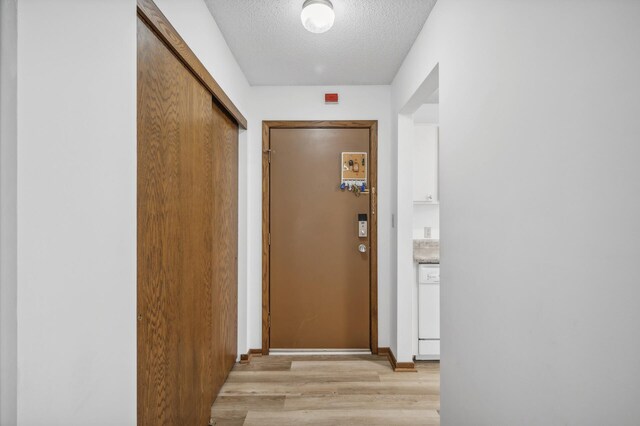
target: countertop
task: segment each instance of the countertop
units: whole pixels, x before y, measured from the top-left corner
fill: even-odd
[[[433,239],[413,239],[413,255],[414,261],[418,263],[435,264],[439,264],[439,240]]]

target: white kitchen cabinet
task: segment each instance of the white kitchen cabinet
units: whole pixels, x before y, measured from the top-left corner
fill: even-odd
[[[438,203],[438,148],[439,130],[438,125],[432,124],[415,124],[413,155],[413,199],[414,203]]]

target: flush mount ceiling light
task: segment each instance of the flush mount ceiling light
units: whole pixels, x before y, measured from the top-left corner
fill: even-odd
[[[303,5],[301,16],[302,23],[307,30],[313,33],[323,33],[329,30],[333,26],[335,15],[331,1],[327,0],[306,0]]]

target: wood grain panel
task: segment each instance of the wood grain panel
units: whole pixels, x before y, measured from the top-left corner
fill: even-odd
[[[269,355],[270,341],[269,309],[270,303],[269,291],[270,283],[270,250],[269,239],[270,225],[269,225],[270,211],[270,126],[268,122],[263,122],[262,129],[262,146],[263,150],[262,173],[262,355]]]
[[[237,356],[237,239],[238,231],[237,210],[238,178],[237,174],[238,164],[238,129],[228,116],[215,108],[214,119],[215,132],[213,142],[214,172],[212,184],[215,194],[212,219],[212,224],[215,234],[216,247],[213,254],[214,286],[212,297],[214,312],[214,342],[218,347],[214,352],[214,373],[213,377],[214,391],[216,395],[234,364]]]
[[[287,128],[291,129],[296,128],[372,128],[373,125],[377,126],[377,121],[373,120],[353,120],[327,121],[323,120],[309,121],[272,121],[264,121],[263,124],[270,128]]]
[[[241,113],[200,61],[175,29],[152,0],[137,0],[138,14],[157,35],[165,42],[167,47],[176,55],[193,74],[212,94],[221,107],[232,116],[239,126],[245,129],[247,128],[247,120]]]
[[[378,253],[378,240],[377,236],[378,222],[378,187],[377,183],[378,179],[378,126],[377,121],[371,122],[370,133],[370,162],[371,166],[369,174],[371,193],[370,196],[370,228],[373,234],[370,243],[370,347],[372,354],[378,354]]]
[[[237,341],[237,197],[238,127],[234,120],[219,107],[208,90],[140,18],[138,24],[138,425],[204,425],[208,423],[211,405],[236,359]]]
[[[183,79],[182,98],[186,97],[184,120],[179,143],[180,159],[178,174],[180,187],[179,204],[178,208],[181,214],[179,226],[180,234],[179,246],[172,249],[180,249],[182,276],[179,297],[175,302],[180,305],[178,350],[178,379],[180,402],[179,411],[183,424],[201,424],[206,421],[208,405],[214,397],[209,379],[203,372],[211,371],[211,349],[213,345],[210,329],[212,322],[212,305],[210,297],[212,280],[211,255],[213,242],[211,224],[213,197],[210,184],[212,176],[212,158],[211,151],[213,123],[213,112],[210,93],[188,74]]]
[[[199,424],[208,417],[208,404],[214,397],[207,377],[200,373],[210,371],[211,334],[208,326],[211,322],[211,302],[207,300],[211,285],[212,230],[210,224],[213,201],[211,189],[212,164],[211,147],[213,124],[213,112],[210,94],[147,27],[143,22],[138,21],[138,115],[138,299],[139,326],[138,365],[139,424]]]

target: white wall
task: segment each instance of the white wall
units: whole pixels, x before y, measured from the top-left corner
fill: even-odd
[[[136,18],[134,0],[90,1],[67,0],[54,2],[33,0],[20,2],[18,6],[18,372],[18,421],[25,425],[54,424],[134,424],[136,411],[136,319],[136,250],[136,108],[135,63]]]
[[[413,177],[412,168],[406,165],[413,165],[413,155],[414,123],[411,115],[397,114],[397,130],[396,137],[397,143],[392,145],[396,155],[395,169],[397,178],[396,204],[397,212],[396,245],[395,253],[397,269],[396,285],[393,290],[396,307],[396,338],[391,346],[398,362],[411,362],[414,354],[413,347],[414,343],[413,322],[413,297],[416,277],[413,271],[414,266],[413,257]]]
[[[261,228],[262,140],[261,121],[266,120],[378,120],[379,166],[378,190],[379,196],[378,219],[379,297],[379,346],[389,346],[395,339],[394,330],[391,326],[392,322],[392,288],[395,284],[392,272],[393,268],[391,216],[394,190],[392,186],[390,131],[390,86],[349,86],[329,87],[317,86],[273,87],[252,87],[249,138],[248,178],[249,200],[248,209],[249,213],[248,226],[250,252],[248,260],[249,312],[249,347],[254,348],[261,348],[261,300],[262,294],[261,261]],[[340,93],[340,103],[336,105],[325,105],[324,94],[328,92]]]
[[[425,103],[417,109],[413,116],[414,123],[419,124],[439,124],[439,103]]]
[[[637,261],[640,251],[640,168],[636,165],[640,154],[640,84],[640,53],[634,40],[640,39],[640,2],[629,0],[554,1],[440,0],[393,83],[395,111],[400,111],[436,63],[440,68],[440,150],[442,306],[442,422],[449,425],[603,424],[632,425],[640,418],[640,343],[636,337],[640,320],[640,272]]]
[[[12,425],[16,423],[17,409],[17,278],[17,262],[16,258],[17,242],[16,226],[17,222],[17,136],[16,132],[17,122],[17,72],[16,68],[17,56],[17,32],[16,25],[17,9],[15,0],[0,0],[0,425]]]

